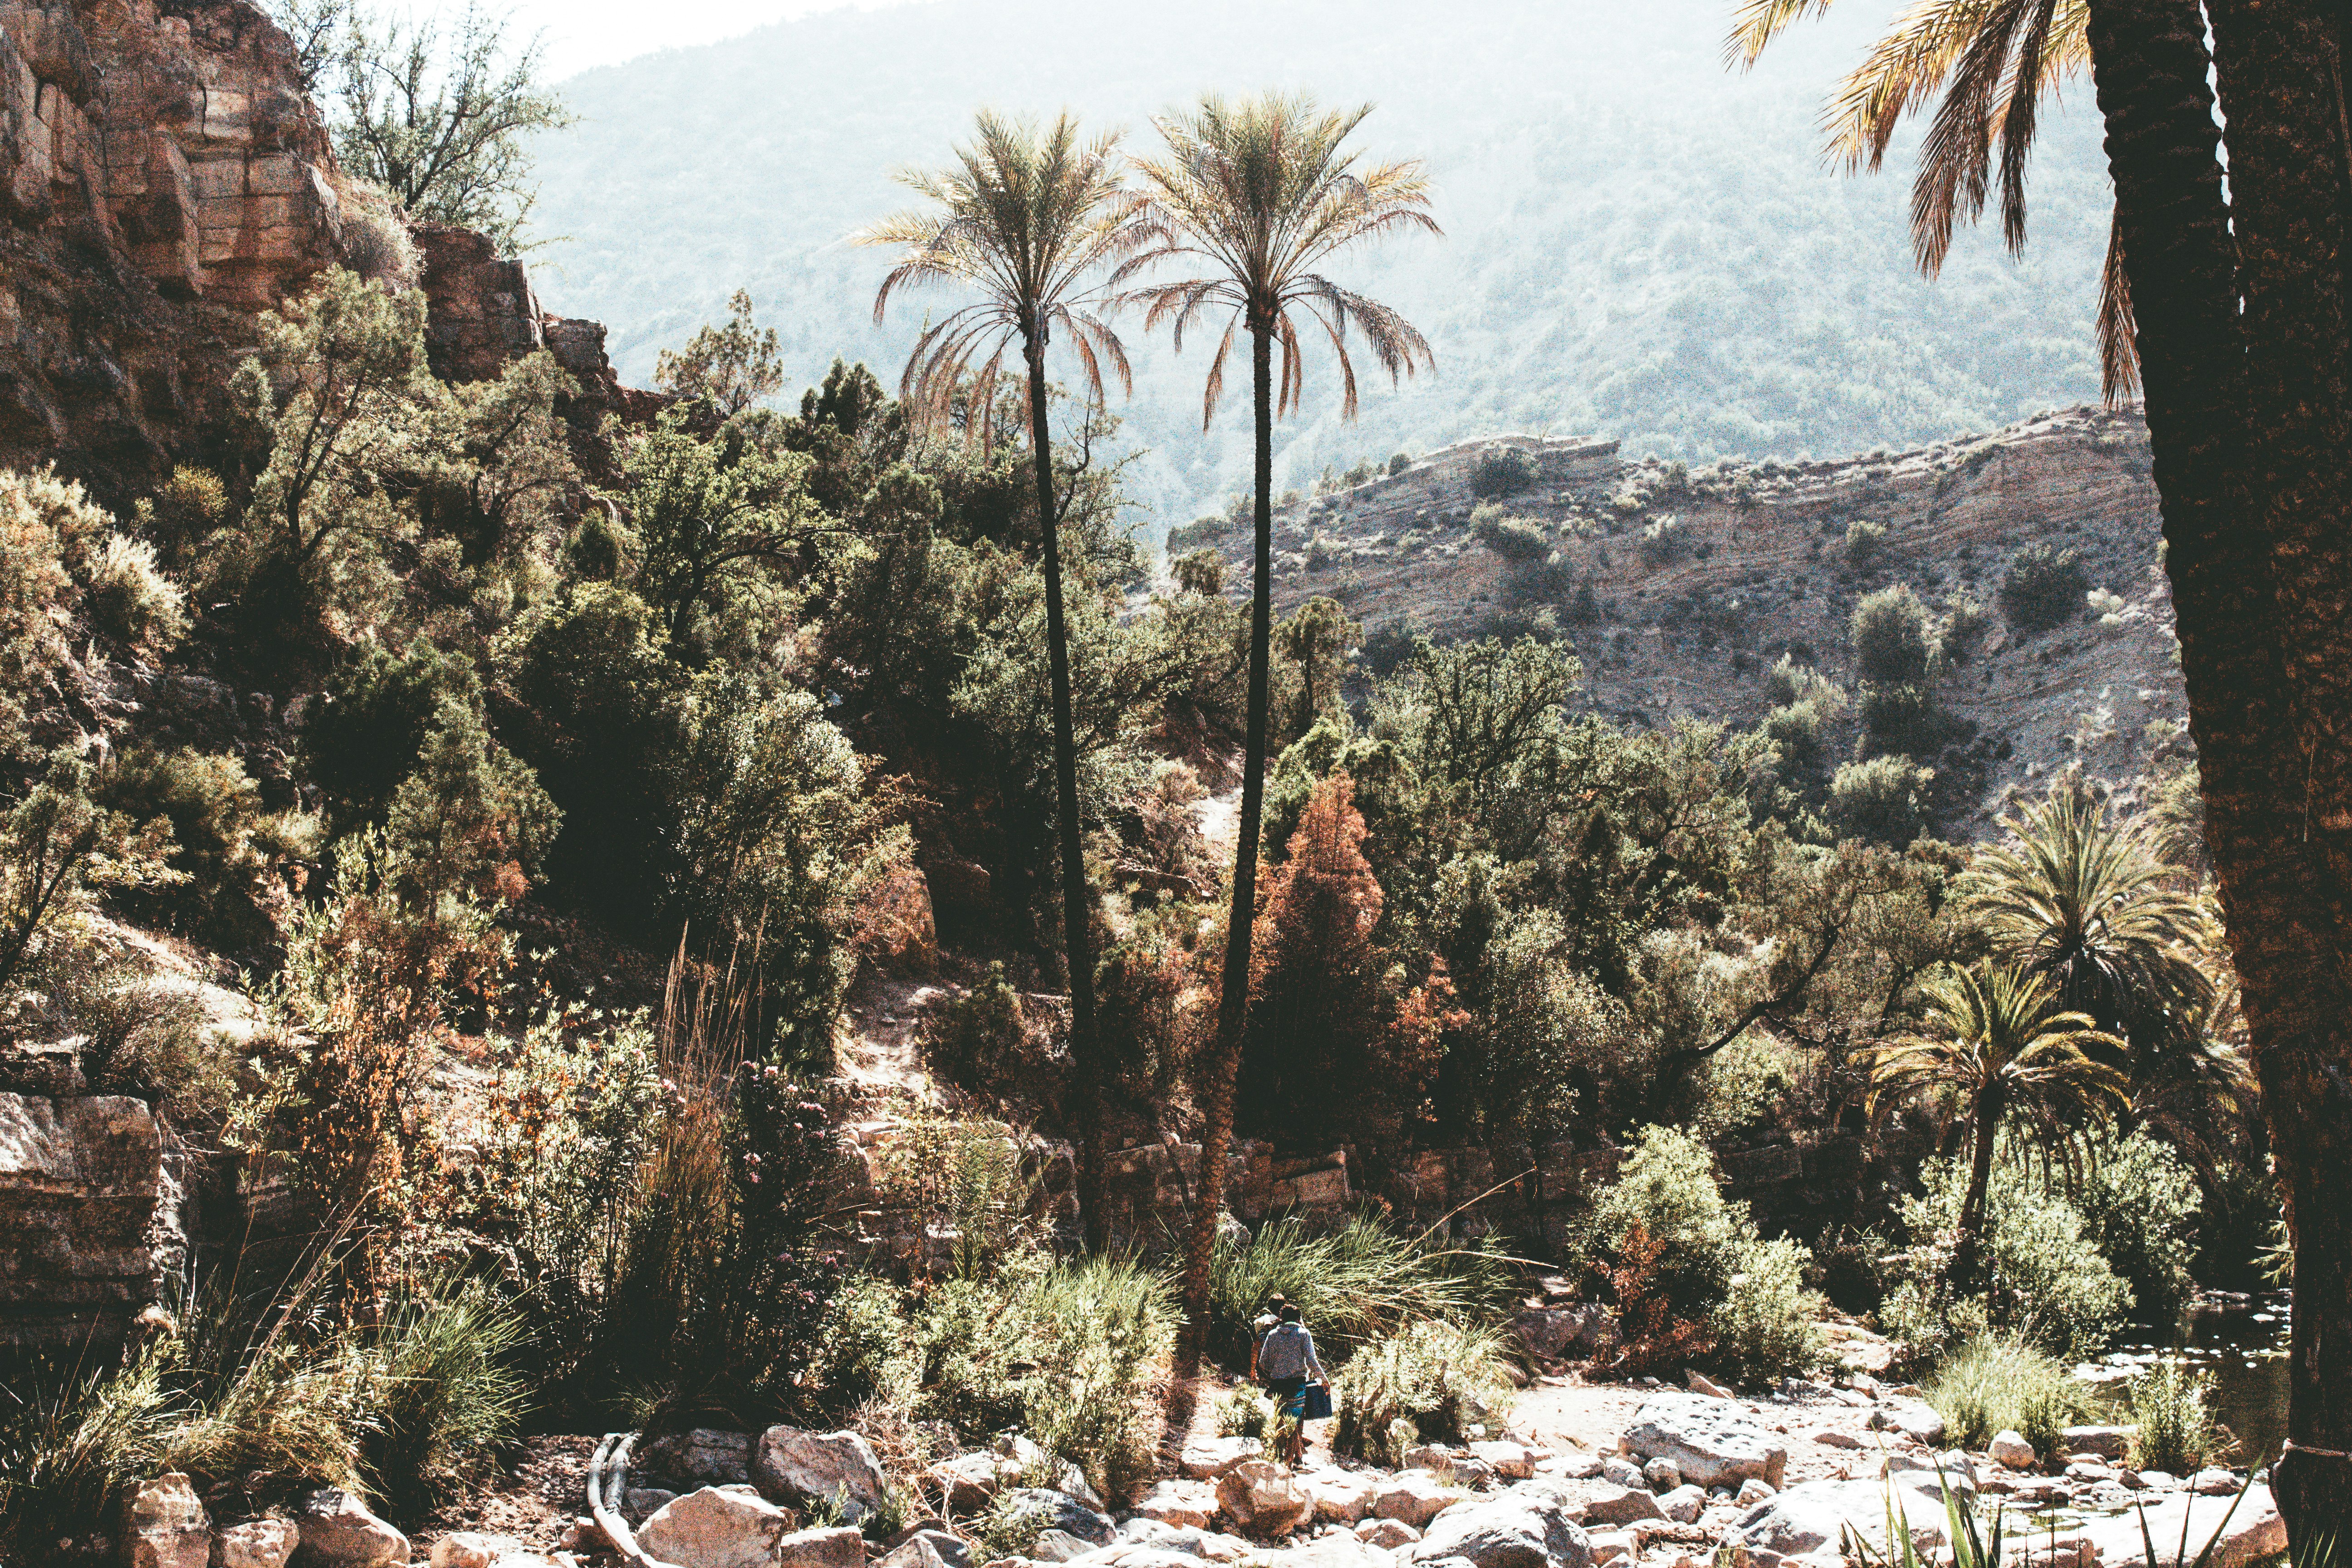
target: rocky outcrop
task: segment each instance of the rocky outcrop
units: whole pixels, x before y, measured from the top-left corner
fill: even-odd
[[[156,1299],[163,1273],[184,1251],[177,1184],[166,1175],[164,1131],[144,1101],[112,1096],[55,1099],[0,1092],[0,1231],[10,1242],[0,1253],[0,1344],[17,1349],[120,1342],[142,1310]]]

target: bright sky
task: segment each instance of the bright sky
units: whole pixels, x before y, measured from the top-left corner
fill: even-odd
[[[611,65],[667,47],[708,44],[740,35],[772,22],[855,4],[863,9],[897,3],[900,0],[509,0],[515,36],[544,33],[548,79],[556,81],[594,67]],[[453,5],[425,0],[414,7],[419,12],[456,9]]]

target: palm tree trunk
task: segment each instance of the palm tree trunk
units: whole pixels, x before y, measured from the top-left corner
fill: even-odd
[[[1998,1080],[1987,1084],[1980,1092],[1972,1118],[1971,1169],[1960,1213],[1952,1276],[1955,1288],[1964,1293],[1974,1291],[1979,1283],[1982,1237],[1991,1169],[2005,1097]]]
[[[1088,1245],[1098,1249],[1107,1245],[1101,1205],[1104,1125],[1102,1077],[1098,1046],[1090,944],[1088,885],[1084,867],[1066,630],[1054,491],[1044,357],[1045,333],[1042,326],[1028,335],[1026,353],[1032,440],[1044,555],[1066,956],[1072,1005],[1071,1061],[1080,1131],[1077,1177],[1081,1224]]]
[[[2252,5],[2232,0],[2211,7],[2221,100],[2229,126],[2231,211],[2244,301],[2247,533],[2268,543],[2274,642],[2281,651],[2294,735],[2279,825],[2305,862],[2305,904],[2272,916],[2301,921],[2329,978],[2345,973],[2346,933],[2352,931],[2352,557],[2344,545],[2352,500],[2352,356],[2345,295],[2345,215],[2352,192],[2339,55],[2340,7],[2294,0]],[[2343,1200],[2343,1173],[2352,1169],[2352,1039],[2338,988],[2333,1005],[2313,1005],[2329,992],[2315,984],[2254,1037],[2274,1159],[2290,1212],[2296,1257],[2288,1449],[2276,1476],[2280,1504],[2298,1543],[2318,1538],[2352,1539],[2352,1219]]]
[[[2202,776],[2207,831],[2265,1100],[2279,1178],[2299,1222],[2289,1429],[2296,1444],[2352,1453],[2352,1277],[2342,1195],[2327,1192],[2342,1165],[2314,1164],[2352,1111],[2342,1074],[2345,997],[2319,859],[2307,849],[2302,755],[2287,708],[2284,643],[2258,489],[2247,482],[2247,370],[2230,212],[2224,201],[2202,12],[2194,0],[2089,0],[2089,37],[2130,288],[2190,719]],[[2281,1510],[2298,1534],[2351,1507],[2352,1474],[2344,1459],[2298,1454],[2279,1479]]]
[[[1184,1284],[1183,1367],[1195,1369],[1207,1343],[1211,1262],[1224,1201],[1225,1163],[1232,1133],[1241,1043],[1247,1019],[1269,700],[1272,388],[1272,323],[1253,314],[1251,321],[1255,409],[1255,540],[1249,681],[1242,793],[1217,1028],[1201,1076],[1206,1092],[1198,1205],[1189,1239]]]

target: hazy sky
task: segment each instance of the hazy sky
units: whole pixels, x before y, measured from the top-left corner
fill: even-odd
[[[591,68],[616,63],[663,48],[713,43],[776,21],[820,11],[841,9],[853,0],[664,0],[650,5],[640,0],[510,0],[516,33],[544,32],[550,79],[557,80]],[[893,4],[902,0],[854,0],[861,9]],[[451,9],[425,0],[418,11]]]

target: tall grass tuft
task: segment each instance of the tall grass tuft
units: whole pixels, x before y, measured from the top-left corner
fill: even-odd
[[[1477,1435],[1470,1428],[1484,1425],[1505,1384],[1504,1352],[1498,1330],[1427,1320],[1360,1349],[1336,1377],[1333,1453],[1391,1467],[1401,1464],[1404,1449],[1420,1441],[1454,1443]]]
[[[1319,1345],[1358,1346],[1419,1319],[1476,1319],[1487,1312],[1507,1288],[1504,1259],[1486,1248],[1449,1247],[1402,1235],[1374,1217],[1358,1216],[1333,1233],[1312,1235],[1294,1217],[1271,1220],[1248,1242],[1220,1240],[1213,1258],[1211,1281],[1212,1349],[1231,1366],[1246,1365],[1252,1321],[1276,1292],[1297,1305]]]
[[[2084,1391],[2063,1363],[2020,1336],[1990,1333],[1968,1342],[1949,1355],[1924,1386],[1925,1399],[1948,1421],[1948,1439],[1959,1447],[1977,1449],[2003,1429],[2016,1430],[2046,1462],[2059,1456],[2061,1429],[2080,1418],[2088,1409]]]
[[[2176,1359],[2164,1359],[2133,1380],[2129,1389],[2131,1418],[2137,1425],[2132,1448],[2134,1468],[2186,1476],[2202,1468],[2222,1447],[2222,1437],[2210,1408],[2211,1376]]]
[[[62,1537],[79,1535],[107,1519],[121,1479],[154,1469],[173,1418],[172,1399],[164,1380],[167,1356],[163,1347],[154,1347],[118,1370],[43,1361],[0,1379],[0,1562],[37,1561]]]

